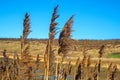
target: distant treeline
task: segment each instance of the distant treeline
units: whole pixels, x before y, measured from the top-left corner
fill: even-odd
[[[74,40],[74,44],[72,45],[78,45],[82,47],[93,48],[98,48],[102,45],[104,45],[111,44],[112,46],[119,45],[120,43],[120,39],[114,39],[100,40],[95,40],[85,39],[81,39],[79,40]],[[39,41],[39,42],[47,44],[47,39],[42,39],[32,38],[28,38],[28,41]],[[20,38],[0,38],[0,41],[4,41],[2,40],[9,41],[20,41]],[[55,45],[58,45],[58,39],[55,39],[54,42]]]
[[[9,40],[15,41],[19,41],[21,39],[19,38],[0,38],[0,40],[8,40],[11,41]],[[39,40],[46,41],[48,39],[43,39],[33,38],[29,38],[27,39],[33,41],[31,40],[35,41],[33,40]]]
[[[100,46],[105,45],[105,46],[108,45],[108,44],[113,46],[113,47],[120,44],[120,39],[111,39],[107,40],[79,40],[79,45],[89,48],[100,48]]]
[[[78,39],[78,41],[120,41],[120,39]],[[0,40],[20,40],[20,38],[0,38]],[[48,40],[46,37],[45,39],[43,38],[39,39],[41,38],[28,38],[28,40]],[[57,38],[56,40],[58,40]]]

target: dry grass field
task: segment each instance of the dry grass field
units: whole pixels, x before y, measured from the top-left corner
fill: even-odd
[[[119,66],[120,64],[120,58],[119,60],[120,56],[119,58],[120,52],[120,46],[119,44],[115,44],[116,41],[114,40],[108,40],[107,42],[105,41],[99,41],[99,44],[98,42],[96,47],[96,45],[94,45],[85,46],[88,50],[85,51],[87,52],[85,52],[87,56],[91,56],[91,60],[93,63],[93,64],[97,63],[98,59],[98,55],[99,49],[101,45],[100,43],[102,43],[106,44],[106,49],[105,47],[104,52],[102,58],[102,63],[103,63],[102,67],[107,67],[111,62],[115,64],[118,64],[118,68],[120,68]],[[2,40],[1,38],[0,43],[0,55],[2,58],[3,50],[6,49],[7,51],[7,56],[8,54],[9,58],[13,58],[14,53],[18,53],[19,57],[21,55],[20,52],[20,40],[16,39],[18,40],[15,39],[15,40],[6,39]],[[38,53],[40,56],[40,61],[43,62],[44,62],[44,55],[47,43],[47,40],[32,40],[28,41],[30,42],[30,53],[34,59],[35,60]],[[83,53],[84,54],[82,50],[84,49],[84,46],[85,45],[80,43],[84,43],[85,41],[86,40],[78,40],[80,41],[76,41],[76,43],[79,43],[79,46],[78,44],[74,46],[77,47],[75,50],[69,52],[66,58],[63,63],[68,63],[68,61],[71,61],[72,65],[73,63],[73,66],[78,58],[82,59],[84,57]],[[53,47],[55,50],[55,54],[58,59],[58,61],[60,61],[62,57],[58,55],[58,47],[59,47],[56,39],[54,46]],[[88,45],[87,42],[90,44],[95,44],[96,42],[97,41],[92,42],[92,40],[86,41],[86,42],[87,45]]]
[[[68,54],[68,56],[75,57],[83,57],[83,50],[85,47],[87,55],[89,56],[89,55],[94,58],[97,57],[98,57],[98,53],[101,45],[105,44],[104,55],[103,53],[103,58],[118,58],[116,57],[114,57],[114,53],[115,54],[118,56],[119,59],[120,47],[120,40],[98,40],[100,41],[94,40],[77,40],[79,41],[75,40],[73,44],[74,50],[71,50]],[[2,40],[4,39],[0,39],[0,56],[5,48],[7,51],[8,56],[9,54],[12,55],[15,53],[21,54],[20,53],[20,46],[21,48],[20,43],[21,45],[20,39],[9,39],[5,38],[7,39]],[[41,39],[37,40],[33,39],[34,40],[29,40],[30,44],[30,50],[29,48],[31,55],[36,56],[38,54],[40,54],[42,56],[44,55],[47,43],[47,40],[39,40]],[[55,40],[53,47],[55,49],[55,53],[57,56],[57,52],[59,47],[57,40]],[[113,54],[113,57],[112,55]]]

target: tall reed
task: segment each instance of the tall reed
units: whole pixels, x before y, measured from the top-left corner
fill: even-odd
[[[99,53],[99,55],[98,59],[99,57],[98,68],[98,76],[97,80],[101,79],[100,78],[100,74],[101,66],[101,58],[102,58],[105,46],[103,44],[100,48]]]
[[[53,65],[54,57],[54,50],[52,48],[53,42],[56,32],[56,26],[58,23],[54,21],[60,16],[56,14],[58,13],[57,12],[58,4],[54,9],[51,20],[49,31],[49,38],[47,43],[46,50],[44,55],[45,67],[45,72],[46,80],[48,80],[50,74],[48,73],[52,72],[52,69],[54,69],[53,67],[54,63]]]
[[[32,58],[30,58],[31,56],[30,55],[29,48],[29,44],[27,38],[30,32],[31,32],[30,29],[30,21],[28,13],[26,13],[25,16],[23,23],[23,32],[21,38],[21,60],[22,58],[23,62],[27,62],[26,63],[30,61]]]
[[[29,43],[27,39],[28,36],[31,31],[30,31],[30,19],[29,19],[29,14],[27,13],[25,14],[24,21],[23,21],[23,32],[21,37],[21,61],[22,61],[22,65],[21,66],[24,66],[25,68],[28,68],[22,72],[24,72],[24,76],[29,79],[30,76],[29,75],[30,75],[30,72],[29,71],[31,71],[31,70],[29,70],[31,68],[32,65],[29,64],[31,63],[32,60],[32,57],[29,50],[30,46]],[[29,71],[28,70],[29,70]]]

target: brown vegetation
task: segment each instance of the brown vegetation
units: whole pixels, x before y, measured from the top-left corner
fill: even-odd
[[[86,52],[89,50],[88,48],[84,46],[82,50],[81,48],[83,55],[83,57],[76,56],[78,57],[78,58],[74,65],[72,63],[72,59],[69,59],[70,57],[66,55],[72,50],[73,47],[71,46],[74,45],[74,40],[70,38],[71,32],[72,30],[73,16],[67,21],[62,30],[60,34],[58,42],[59,44],[59,49],[57,49],[58,54],[55,54],[54,49],[54,43],[56,31],[56,26],[58,23],[54,21],[60,16],[58,15],[57,14],[57,10],[58,6],[57,5],[54,9],[51,20],[50,25],[49,34],[49,38],[46,43],[48,43],[47,44],[44,51],[44,62],[41,61],[40,56],[38,53],[34,61],[33,59],[30,51],[30,47],[29,46],[31,45],[28,40],[27,37],[28,36],[30,32],[30,28],[29,17],[28,13],[25,14],[25,18],[23,22],[23,33],[20,40],[21,42],[21,50],[19,56],[15,51],[12,60],[7,54],[7,50],[4,50],[2,54],[2,58],[0,60],[0,80],[120,80],[120,78],[118,75],[120,74],[118,69],[117,64],[110,64],[107,70],[106,67],[104,71],[104,68],[102,66],[102,61],[103,61],[102,57],[103,57],[106,44],[99,46],[98,57],[96,60],[96,62],[93,62],[91,56]],[[107,76],[107,77],[101,75],[103,74]],[[86,41],[84,44],[88,45],[87,44]],[[64,55],[62,56],[58,55],[60,54]],[[66,61],[66,63],[63,62]],[[52,79],[50,78],[53,77]]]

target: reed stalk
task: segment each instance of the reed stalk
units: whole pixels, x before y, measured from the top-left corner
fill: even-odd
[[[82,79],[81,76],[82,78],[81,73],[82,75],[81,68],[81,62],[78,67],[77,72],[75,78],[75,80],[82,80]]]
[[[117,72],[118,68],[117,70],[117,65],[114,65],[113,68],[111,75],[110,80],[118,80],[117,77]]]
[[[77,73],[78,67],[80,63],[80,58],[78,58],[75,64],[74,69],[74,80],[75,80],[76,75]]]
[[[50,73],[53,69],[53,65],[55,64],[53,64],[54,58],[54,50],[52,48],[53,42],[56,32],[56,26],[58,23],[54,21],[60,16],[56,14],[58,13],[57,12],[58,4],[54,9],[51,20],[49,31],[49,37],[48,42],[46,48],[45,54],[44,54],[45,68],[45,73],[46,79],[44,80],[48,80]]]
[[[109,67],[108,65],[107,74],[107,80],[110,80],[112,69],[112,63],[110,63]]]
[[[87,67],[86,71],[87,69],[86,74],[86,80],[90,80],[91,78],[91,77],[90,73],[91,75],[90,70],[90,64],[91,66],[90,56],[88,56],[87,61],[87,65],[86,69]]]
[[[101,79],[100,78],[101,65],[101,58],[102,58],[105,46],[103,44],[100,48],[99,53],[99,58],[98,56],[99,59],[98,64],[98,68],[97,72],[98,72],[97,80]]]

